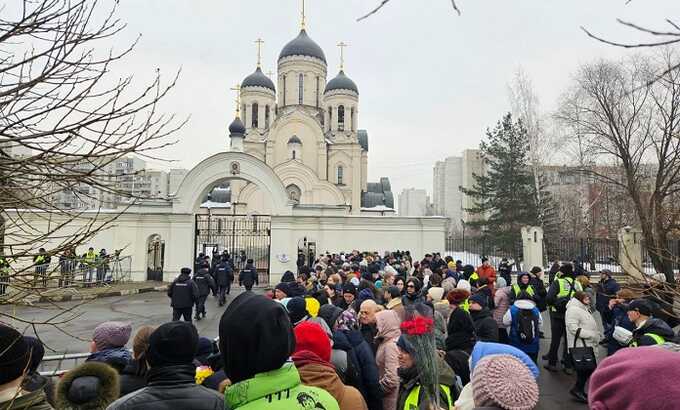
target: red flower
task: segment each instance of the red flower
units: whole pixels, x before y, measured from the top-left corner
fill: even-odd
[[[430,318],[422,316],[418,316],[413,319],[408,321],[403,322],[400,327],[403,332],[409,335],[421,335],[432,332],[434,321]]]

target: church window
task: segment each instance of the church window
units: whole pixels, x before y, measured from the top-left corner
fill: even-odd
[[[254,128],[258,128],[258,123],[259,115],[258,110],[259,108],[258,103],[253,103],[252,106],[252,127]]]
[[[265,107],[265,128],[267,129],[269,128],[270,120],[270,107],[271,106],[267,105]]]
[[[298,102],[301,106],[303,103],[304,81],[304,76],[301,72],[301,74],[299,74],[298,89],[299,99],[298,97],[299,102]]]
[[[329,107],[328,110],[328,114],[329,120],[328,124],[329,126],[329,130],[333,129],[332,128],[332,107]]]
[[[338,166],[337,169],[337,184],[339,185],[343,185],[344,170],[343,166]]]
[[[294,203],[299,203],[301,198],[301,190],[297,185],[293,184],[287,186],[286,189],[290,202],[291,201]]]
[[[243,117],[242,119],[244,124],[247,125],[246,116],[247,118],[247,105],[245,104],[243,104],[242,109],[242,113]]]
[[[353,107],[352,106],[350,113],[350,131],[354,131],[355,112],[355,108]]]
[[[292,159],[296,159],[296,150],[293,149],[292,152]]]
[[[319,88],[320,80],[318,76],[316,78],[316,106],[318,109],[319,105]]]
[[[338,130],[340,131],[344,131],[344,129],[345,109],[343,105],[338,106]]]
[[[286,104],[286,75],[284,75],[282,76],[283,90],[283,100],[282,105],[285,106]]]

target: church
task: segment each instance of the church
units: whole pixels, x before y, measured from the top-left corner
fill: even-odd
[[[344,71],[344,43],[340,43],[341,61],[339,72],[329,80],[329,68],[324,51],[307,33],[304,24],[298,35],[284,46],[278,57],[276,83],[262,71],[260,60],[261,40],[256,41],[258,48],[258,61],[254,72],[247,76],[235,89],[238,93],[236,118],[229,127],[230,150],[252,155],[269,166],[283,183],[290,201],[297,208],[314,212],[357,215],[362,214],[390,215],[394,213],[394,198],[388,178],[382,178],[376,184],[367,181],[369,144],[367,131],[358,128],[360,116],[358,86]],[[228,187],[214,188],[209,199],[209,204],[224,203],[236,214],[272,214],[271,203],[255,183],[233,179]]]

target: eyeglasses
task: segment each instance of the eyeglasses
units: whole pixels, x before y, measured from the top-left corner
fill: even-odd
[[[410,284],[405,287],[409,288],[414,288],[416,287],[412,284]]]

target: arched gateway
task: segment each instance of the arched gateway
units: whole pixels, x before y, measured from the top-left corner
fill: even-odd
[[[271,215],[249,214],[237,213],[237,203],[231,204],[230,209],[217,212],[209,210],[207,214],[198,212],[204,198],[215,185],[226,181],[239,180],[250,182],[257,186],[271,203],[272,215],[292,215],[292,203],[284,185],[271,168],[261,161],[251,155],[239,152],[222,152],[205,159],[190,171],[185,177],[173,199],[173,213],[184,214],[194,214],[194,260],[200,252],[212,257],[216,253],[226,251],[232,256],[235,266],[242,269],[247,259],[253,259],[263,282],[267,281],[270,271]]]

